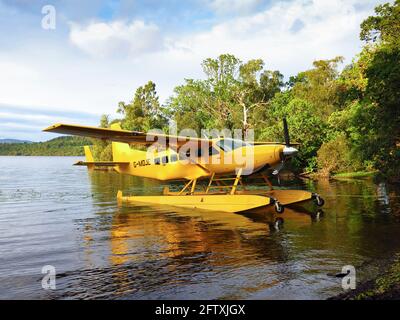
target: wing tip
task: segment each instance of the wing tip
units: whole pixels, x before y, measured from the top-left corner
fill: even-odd
[[[52,125],[42,130],[42,131],[47,132],[51,132],[53,131],[62,125],[63,124],[58,123],[53,125]]]

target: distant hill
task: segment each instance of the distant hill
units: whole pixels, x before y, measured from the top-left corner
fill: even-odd
[[[32,141],[27,140],[11,139],[0,139],[0,144],[5,143],[32,143]]]
[[[21,156],[79,156],[84,155],[83,146],[88,145],[92,145],[92,142],[89,138],[66,136],[62,137],[58,137],[48,141],[44,142],[37,142],[23,143],[19,142],[15,143],[9,142],[0,142],[0,155]],[[5,140],[14,140],[12,139],[2,139]]]

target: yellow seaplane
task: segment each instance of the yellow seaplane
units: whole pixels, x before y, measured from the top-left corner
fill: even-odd
[[[86,161],[79,161],[74,165],[82,165],[92,169],[99,167],[111,167],[118,173],[166,181],[183,180],[183,186],[179,191],[171,192],[167,186],[162,195],[145,196],[137,195],[124,196],[119,190],[117,196],[118,203],[142,203],[229,212],[244,212],[262,209],[273,206],[278,213],[283,213],[285,206],[313,200],[319,206],[324,205],[324,200],[317,194],[302,190],[284,190],[274,189],[268,177],[271,173],[277,175],[286,161],[296,155],[298,150],[294,147],[298,144],[291,144],[286,119],[283,119],[283,124],[285,143],[259,142],[251,142],[223,137],[210,139],[157,133],[122,130],[119,124],[114,124],[109,128],[103,128],[63,124],[55,124],[43,130],[49,132],[95,138],[112,142],[112,161],[94,161],[89,145],[84,147],[85,151]],[[261,188],[254,189],[255,182],[250,185],[245,182],[250,179],[261,179]]]

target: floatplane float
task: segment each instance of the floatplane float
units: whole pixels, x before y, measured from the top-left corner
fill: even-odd
[[[180,190],[173,192],[165,187],[162,195],[144,196],[135,195],[125,196],[119,190],[117,196],[118,203],[143,203],[228,212],[243,212],[270,207],[274,206],[276,213],[283,213],[285,206],[312,201],[318,206],[322,206],[324,202],[320,195],[303,190],[287,190],[275,189],[268,178],[269,174],[277,175],[286,161],[295,156],[298,150],[294,147],[298,144],[291,144],[286,119],[283,119],[283,124],[285,143],[265,142],[250,142],[222,137],[212,139],[188,137],[158,133],[147,133],[135,131],[122,130],[119,124],[114,124],[109,128],[103,128],[63,124],[55,124],[43,130],[49,132],[95,138],[112,142],[112,151],[113,161],[94,161],[89,145],[84,147],[85,151],[86,161],[79,161],[75,165],[87,166],[89,170],[100,167],[110,167],[120,174],[125,174],[164,181],[173,181],[177,180],[185,182]],[[246,180],[260,178],[265,189],[251,189],[254,184],[246,184]],[[139,146],[146,151],[133,148]],[[162,148],[154,147],[163,144]]]

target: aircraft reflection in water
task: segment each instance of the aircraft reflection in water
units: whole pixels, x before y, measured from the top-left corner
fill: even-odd
[[[377,215],[373,219],[382,223],[371,223],[371,212],[382,212],[381,187],[362,181],[341,182],[327,181],[305,181],[305,186],[297,182],[292,187],[300,186],[329,195],[326,210],[330,214],[318,215],[318,208],[287,207],[283,214],[277,214],[274,210],[233,214],[164,206],[131,204],[118,207],[115,201],[115,190],[146,194],[156,193],[164,187],[157,182],[120,175],[113,172],[91,171],[81,170],[90,176],[93,207],[96,215],[83,223],[82,246],[88,272],[80,275],[85,281],[85,290],[92,290],[88,295],[95,296],[100,293],[112,297],[151,298],[218,298],[273,297],[273,292],[280,297],[291,297],[297,282],[310,285],[310,292],[304,293],[307,298],[319,288],[341,286],[326,274],[336,272],[347,263],[358,266],[366,256],[376,258],[384,248],[400,246],[400,239],[387,241],[388,215]],[[348,198],[348,194],[357,195]]]
[[[156,205],[147,206],[131,204],[132,205],[119,207],[117,211],[112,217],[112,221],[110,241],[111,251],[110,261],[116,265],[139,260],[145,261],[154,259],[182,257],[197,254],[224,254],[227,242],[236,244],[238,250],[234,260],[236,264],[240,261],[246,264],[246,255],[242,250],[261,250],[255,242],[253,247],[251,239],[259,237],[265,237],[283,227],[283,221],[288,220],[295,220],[298,225],[310,225],[319,215],[300,207],[296,209],[287,208],[284,214],[276,214],[273,208],[240,214],[235,214],[224,212],[214,212]],[[149,180],[139,179],[133,184],[131,180],[136,178],[120,176],[112,172],[91,171],[89,172],[92,185],[93,195],[97,198],[95,202],[100,205],[114,200],[114,189],[124,189],[133,185],[139,190],[147,190],[147,192],[153,192],[155,188],[162,188],[159,184]],[[268,258],[275,260],[283,260],[285,255],[285,250],[283,246],[280,253],[275,250],[271,253],[265,252],[266,255],[274,255]],[[157,250],[157,255],[151,256],[155,246],[162,247]],[[110,186],[108,190],[103,189],[105,185]],[[211,262],[218,265],[218,260]]]

